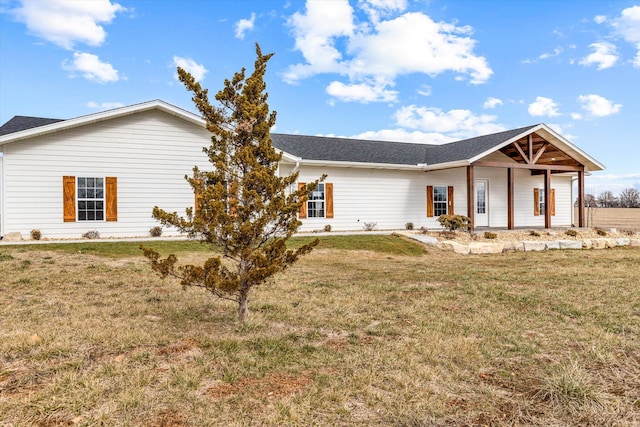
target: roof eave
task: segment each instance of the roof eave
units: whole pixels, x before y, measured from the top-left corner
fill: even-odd
[[[421,165],[422,170],[427,171],[431,171],[461,167],[469,166],[470,162],[467,160],[458,160],[454,161],[442,163],[426,164]]]
[[[315,160],[313,160],[300,158],[300,164],[310,166],[327,166],[347,168],[385,169],[402,170],[415,170],[422,171],[425,165],[419,164],[412,165],[404,164],[380,163],[353,162],[347,161]]]
[[[0,136],[0,145],[33,137],[44,135],[110,119],[127,116],[136,113],[157,109],[191,122],[204,128],[206,124],[202,118],[185,110],[159,100],[155,100],[96,113],[58,122]]]
[[[497,145],[486,151],[475,156],[468,160],[469,164],[479,160],[488,155],[499,150],[532,133],[542,130],[546,132],[563,145],[562,149],[573,157],[577,157],[580,158],[580,162],[585,166],[585,170],[592,171],[604,170],[605,166],[581,150],[544,123],[541,123]]]

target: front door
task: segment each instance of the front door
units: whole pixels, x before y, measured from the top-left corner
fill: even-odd
[[[475,199],[475,227],[489,227],[488,206],[488,180],[475,180],[475,192],[476,190]]]

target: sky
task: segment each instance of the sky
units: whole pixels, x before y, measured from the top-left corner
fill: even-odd
[[[585,191],[592,194],[640,187],[640,1],[540,0],[13,0],[0,0],[0,124],[17,115],[66,119],[151,100],[159,99],[195,113],[189,92],[177,81],[176,66],[186,69],[213,94],[243,66],[252,71],[257,42],[264,53],[274,52],[265,77],[270,107],[278,113],[274,132],[438,144],[545,122],[607,168],[586,178]]]

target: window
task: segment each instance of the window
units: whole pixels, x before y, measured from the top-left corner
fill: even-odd
[[[104,211],[105,202],[104,178],[78,177],[77,186],[78,221],[100,221],[104,220],[105,209]]]
[[[486,214],[486,181],[476,181],[476,207],[477,205],[476,214]]]
[[[544,188],[534,188],[534,216],[545,216],[545,192]],[[551,187],[549,195],[550,202],[549,206],[550,214],[555,217],[555,189]]]
[[[449,214],[454,215],[454,186],[432,186],[430,185],[426,187],[427,217],[431,217]]]
[[[447,215],[447,195],[448,191],[446,186],[433,186],[433,200],[434,216]]]
[[[308,193],[305,201],[300,205],[299,218],[304,219],[308,217],[311,218],[334,218],[333,199],[333,183],[319,183],[315,191]],[[298,191],[304,191],[306,186],[305,182],[298,182]]]
[[[62,184],[63,208],[63,222],[90,221],[105,221],[109,222],[118,220],[117,206],[117,177],[85,177],[63,176]]]
[[[307,203],[307,212],[309,218],[319,217],[320,218],[325,216],[325,183],[319,183],[317,187],[314,191],[310,192],[308,198]]]

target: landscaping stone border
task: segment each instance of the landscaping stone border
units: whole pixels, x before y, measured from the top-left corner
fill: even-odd
[[[623,246],[640,247],[640,239],[622,238],[599,238],[579,240],[521,241],[503,243],[499,242],[492,243],[476,242],[465,244],[450,240],[439,241],[435,238],[430,236],[416,235],[409,235],[410,238],[421,242],[427,245],[437,247],[438,249],[466,255],[471,254],[492,254],[513,251],[522,251],[571,250],[603,249]]]

